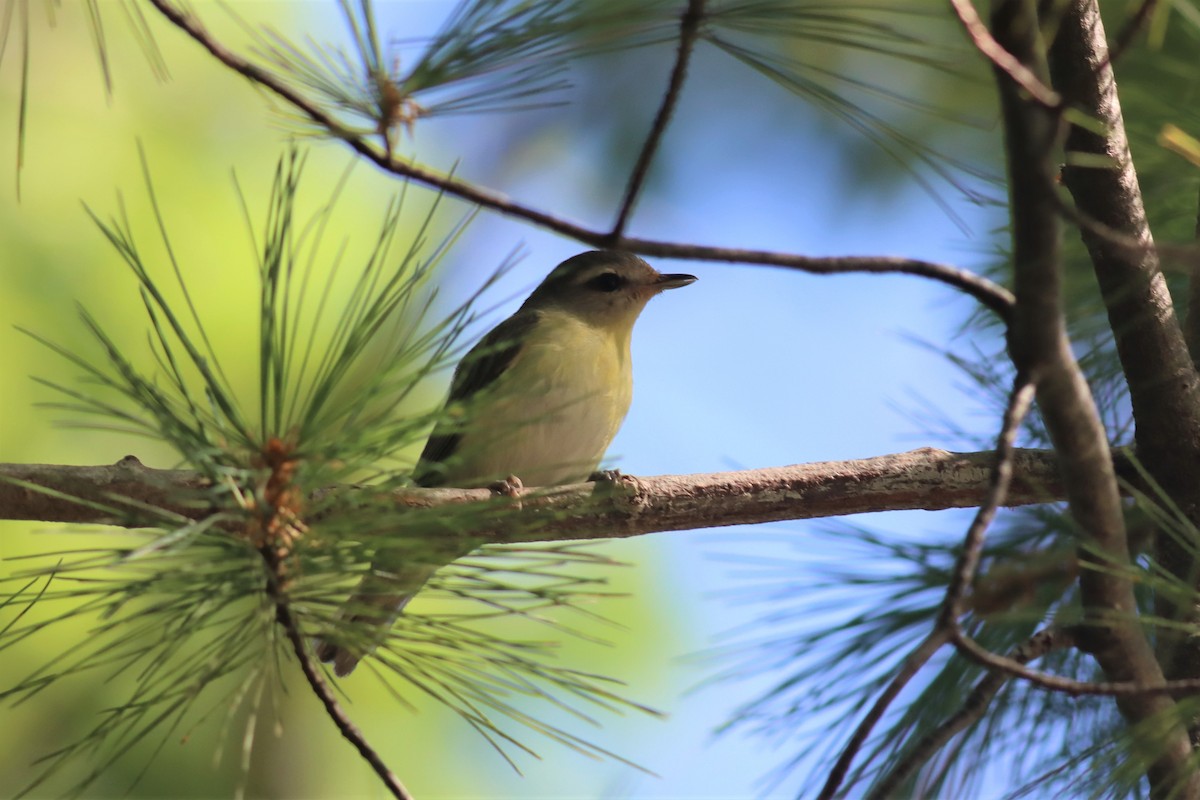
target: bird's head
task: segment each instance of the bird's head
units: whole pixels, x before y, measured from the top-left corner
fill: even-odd
[[[689,274],[662,274],[634,254],[617,251],[590,251],[575,256],[563,262],[554,269],[529,297],[522,310],[561,310],[576,316],[589,324],[608,327],[631,327],[649,299],[665,290],[686,286],[697,279]]]

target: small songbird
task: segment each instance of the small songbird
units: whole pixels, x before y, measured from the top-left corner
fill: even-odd
[[[514,476],[527,486],[545,486],[585,481],[595,471],[627,413],[632,397],[631,329],[647,302],[660,292],[690,284],[697,278],[686,274],[661,274],[636,255],[614,251],[591,251],[574,256],[555,268],[515,313],[487,334],[462,360],[455,372],[443,421],[436,426],[418,462],[413,481],[423,487],[483,488]],[[370,622],[385,631],[440,564],[423,561],[375,570],[365,577],[348,605],[347,624]],[[320,660],[333,663],[337,676],[349,675],[364,654],[326,641],[317,647]]]

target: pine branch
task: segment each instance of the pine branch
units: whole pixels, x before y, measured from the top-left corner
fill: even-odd
[[[942,611],[932,631],[907,658],[896,675],[860,723],[830,773],[820,796],[821,800],[831,800],[848,774],[854,758],[866,742],[872,730],[902,690],[929,661],[944,644],[964,638],[959,618],[962,612],[962,600],[974,577],[982,551],[985,533],[999,507],[1006,501],[1013,478],[1014,444],[1018,430],[1033,401],[1033,384],[1023,375],[1018,375],[1006,408],[988,481],[986,496],[969,528],[949,586],[946,591]]]
[[[689,0],[687,7],[681,16],[678,50],[668,87],[630,176],[624,197],[612,231],[614,237],[619,238],[623,235],[635,204],[644,185],[651,164],[676,106],[684,84],[689,63],[704,15],[704,0]]]
[[[1137,604],[1131,582],[1121,568],[1130,559],[1117,480],[1107,453],[1105,432],[1089,388],[1072,353],[1066,333],[1062,302],[1062,270],[1055,181],[1059,115],[1029,100],[1005,70],[994,71],[1000,91],[1010,189],[1017,307],[1009,341],[1013,362],[1037,385],[1037,401],[1048,431],[1061,458],[1062,475],[1072,513],[1088,553],[1114,568],[1083,571],[1079,579],[1086,626],[1080,637],[1080,646],[1093,655],[1111,681],[1161,687],[1165,678],[1136,615]],[[1118,696],[1117,706],[1131,725],[1153,719],[1163,728],[1161,749],[1147,771],[1153,792],[1184,790],[1190,797],[1200,793],[1194,771],[1189,769],[1191,748],[1186,729],[1177,723],[1176,703],[1162,692]],[[1040,76],[1046,69],[1035,1],[1005,0],[996,4],[992,20],[994,37],[1009,52]],[[1072,35],[1064,29],[1083,24],[1079,16],[1067,15],[1058,35]],[[1138,305],[1135,314],[1148,317],[1152,306]],[[1086,61],[1074,69],[1090,70]],[[1129,374],[1131,389],[1137,374]],[[1157,380],[1170,373],[1157,372]]]
[[[267,583],[267,594],[275,605],[277,622],[282,626],[303,673],[311,689],[321,702],[331,720],[342,735],[358,752],[376,774],[392,796],[398,800],[412,800],[412,795],[386,765],[378,753],[367,741],[360,730],[346,715],[328,685],[320,674],[311,656],[311,651],[300,631],[287,600],[279,562],[271,548],[263,548],[261,552],[270,572],[270,577]]]
[[[1050,54],[1055,83],[1071,103],[1102,124],[1103,133],[1073,125],[1066,141],[1067,152],[1106,159],[1108,168],[1067,165],[1062,178],[1082,213],[1143,246],[1134,250],[1120,247],[1084,228],[1081,233],[1101,289],[1122,368],[1128,382],[1137,442],[1152,476],[1193,524],[1200,523],[1200,490],[1189,474],[1200,457],[1200,374],[1194,366],[1155,249],[1129,147],[1099,8],[1094,3],[1074,0],[1065,9],[1061,27]],[[1168,678],[1200,678],[1197,644],[1171,634],[1160,637],[1157,650]],[[1157,556],[1171,573],[1189,586],[1198,582],[1193,552],[1168,534],[1158,535]],[[1156,600],[1159,615],[1195,626],[1200,623],[1195,604],[1160,592]]]
[[[815,274],[872,273],[909,274],[941,282],[971,296],[1007,321],[1014,300],[1006,289],[978,275],[950,265],[898,257],[852,256],[821,258],[762,250],[704,246],[622,236],[620,223],[610,231],[595,230],[514,201],[500,193],[437,173],[419,165],[398,160],[387,150],[341,125],[335,118],[271,72],[233,52],[213,37],[194,15],[165,0],[149,1],[172,24],[181,29],[222,64],[277,96],[334,137],[383,170],[433,188],[483,208],[505,214],[594,247],[625,250],[648,256],[784,267]]]
[[[867,800],[880,800],[894,796],[908,778],[956,735],[966,730],[983,718],[991,701],[1004,685],[1008,677],[1006,673],[998,671],[987,675],[979,681],[957,712],[936,729],[921,738],[917,743],[889,773],[873,787]],[[1056,650],[1068,649],[1076,646],[1072,631],[1051,628],[1040,631],[1016,648],[1010,656],[1015,661],[1023,664]]]
[[[545,489],[523,488],[515,494],[526,513],[539,515],[540,522],[533,531],[520,524],[522,514],[506,516],[504,529],[471,532],[472,540],[500,543],[597,538],[621,538],[652,533],[892,510],[964,508],[979,505],[987,488],[992,452],[956,453],[929,448],[871,458],[712,474],[666,475],[641,478],[622,476],[617,483],[585,483]],[[203,478],[193,471],[149,469],[129,455],[113,466],[79,466],[0,464],[0,519],[137,526],[149,524],[148,508],[199,520],[212,512],[205,506],[188,501],[204,487]],[[1051,451],[1017,450],[1014,459],[1014,485],[1006,504],[1014,506],[1062,500],[1055,457]],[[397,510],[479,502],[493,499],[487,489],[405,489],[391,491]],[[377,497],[378,491],[367,486],[331,487],[323,492],[360,492]]]
[[[948,633],[939,627],[917,646],[904,661],[898,671],[861,721],[830,772],[817,800],[832,800],[849,772],[854,759],[865,744],[871,732],[900,693],[949,639]]]

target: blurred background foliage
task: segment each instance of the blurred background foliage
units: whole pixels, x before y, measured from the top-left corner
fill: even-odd
[[[629,681],[628,695],[674,715],[669,721],[605,717],[589,737],[665,776],[660,782],[615,763],[594,764],[548,745],[521,779],[461,722],[426,700],[407,710],[370,679],[347,683],[349,712],[417,796],[618,796],[754,793],[769,768],[789,764],[767,792],[813,791],[815,755],[835,751],[862,693],[896,636],[870,639],[885,626],[920,625],[934,604],[965,515],[947,512],[869,519],[887,532],[791,525],[709,538],[656,537],[604,545],[602,553],[638,566],[603,573],[629,599],[604,601],[599,611],[618,624],[596,630],[612,647],[565,641],[562,658]],[[1001,271],[1004,198],[991,77],[940,2],[888,2],[838,10],[866,27],[829,31],[816,17],[775,24],[771,18],[812,4],[786,2],[713,4],[731,15],[697,51],[688,86],[629,233],[683,241],[825,253],[899,253]],[[135,283],[80,207],[81,200],[105,217],[121,196],[133,219],[149,219],[137,150],[144,147],[170,232],[216,347],[250,381],[257,355],[236,356],[256,332],[254,256],[231,177],[235,171],[253,216],[265,207],[271,169],[296,126],[270,109],[263,96],[146,11],[171,77],[158,81],[115,12],[105,20],[114,91],[107,96],[83,7],[8,0],[8,13],[29,16],[29,100],[23,168],[16,170],[21,42],[11,35],[0,71],[0,186],[0,317],[87,353],[92,346],[73,309],[81,301],[135,358],[150,359]],[[638,397],[615,452],[626,472],[685,472],[872,455],[912,443],[985,448],[997,425],[994,388],[1005,383],[996,333],[978,318],[956,366],[940,356],[972,311],[945,291],[901,279],[819,279],[770,271],[701,267],[692,299],[650,310],[638,333]],[[559,214],[601,227],[609,223],[665,83],[674,49],[654,24],[640,47],[571,61],[562,103],[517,113],[432,117],[398,138],[401,151]],[[241,778],[240,725],[228,727],[221,709],[187,736],[143,744],[94,786],[92,795],[226,797],[244,783],[248,797],[382,797],[383,789],[337,735],[294,672],[262,715],[249,775]],[[1118,66],[1134,148],[1160,237],[1187,240],[1195,210],[1195,171],[1155,141],[1165,120],[1198,135],[1195,6],[1162,2],[1147,37]],[[63,415],[35,407],[52,397],[26,376],[71,383],[76,371],[9,326],[0,329],[5,389],[0,395],[0,457],[11,462],[102,464],[132,453],[151,466],[174,466],[177,456],[155,442],[52,424]],[[31,762],[87,729],[98,711],[122,700],[121,685],[80,676],[5,712],[0,735],[0,796],[10,796],[35,774]],[[447,308],[472,293],[517,247],[531,253],[485,300],[502,314],[554,263],[581,247],[485,214],[449,258],[442,288]],[[1090,361],[1115,439],[1128,424],[1119,378],[1098,334],[1103,325],[1087,266],[1073,267],[1072,316],[1081,348],[1101,348]],[[235,6],[250,26],[266,24],[295,41],[349,37],[333,5],[265,2]],[[340,199],[336,222],[351,247],[371,239],[397,181],[359,164]],[[414,1],[378,4],[380,36],[388,43],[430,35],[453,6]],[[0,521],[2,559],[97,541],[103,531],[68,537],[53,527]],[[0,674],[8,683],[88,634],[74,622],[3,652]],[[724,629],[746,682],[688,692],[717,666],[677,661]],[[314,210],[343,175],[351,156],[336,144],[313,144],[301,197]],[[1036,723],[1052,757],[1071,734],[1025,693],[1013,698],[1004,729],[1018,738]],[[1038,551],[1060,520],[1013,513],[995,554]],[[252,36],[215,5],[199,5],[205,24],[224,42],[249,47]],[[1029,627],[1060,601],[1054,596],[1016,613],[997,641]],[[1011,768],[991,727],[971,745],[997,759],[976,781]],[[708,732],[741,709],[738,726],[757,736],[707,744]],[[669,19],[676,3],[636,4],[646,20]],[[1103,2],[1113,32],[1135,3]],[[450,201],[439,221],[447,231],[468,209]],[[806,697],[788,694],[807,670]],[[847,45],[875,25],[866,47]],[[946,678],[958,687],[971,678],[960,670]],[[935,346],[913,346],[898,328]],[[438,402],[441,383],[419,400]]]
[[[83,355],[102,356],[74,311],[81,302],[135,363],[152,364],[144,313],[134,279],[82,208],[85,203],[104,218],[124,206],[165,277],[166,262],[154,228],[137,150],[144,149],[167,226],[199,310],[234,385],[252,387],[256,378],[257,290],[254,247],[240,209],[235,174],[259,236],[274,166],[294,129],[245,82],[229,74],[160,21],[149,19],[171,77],[158,81],[128,32],[120,5],[101,3],[114,90],[107,96],[83,4],[6,3],[14,25],[0,77],[0,149],[7,154],[0,218],[3,239],[0,351],[6,372],[16,377],[0,399],[0,451],[8,462],[110,464],[130,452],[150,466],[176,467],[179,456],[157,441],[54,424],[69,416],[37,405],[57,398],[30,376],[75,386],[79,371],[13,328],[19,324]],[[229,796],[240,788],[250,797],[382,796],[382,788],[314,703],[297,670],[262,706],[250,773],[242,776],[243,712],[217,707],[192,729],[188,723],[163,741],[153,736],[102,776],[87,796],[184,797]],[[501,785],[527,787],[488,745],[436,703],[408,692],[406,709],[379,683],[361,675],[351,687],[350,713],[409,786],[423,796],[489,795]],[[4,712],[6,733],[0,735],[0,796],[13,796],[38,773],[37,760],[83,735],[107,708],[124,702],[130,681],[85,673]],[[640,659],[646,649],[678,650],[665,618],[616,600],[602,609],[612,623],[591,623],[591,634],[616,646],[566,639],[561,660],[631,680],[630,696],[671,699],[665,662]],[[397,182],[360,165],[353,169],[334,218],[335,242],[345,238],[347,263],[373,244],[386,205],[401,191]],[[116,546],[128,540],[90,529],[68,537],[53,527],[0,521],[0,556],[15,572],[30,565],[19,558],[66,547]],[[4,652],[0,667],[4,684],[9,685],[87,638],[91,620],[72,620]],[[237,6],[242,21],[291,33],[327,30],[341,37],[341,19],[333,5],[262,3]],[[310,151],[299,215],[315,213],[352,163],[345,151],[326,145]],[[445,292],[445,311],[476,289],[519,243],[511,239]],[[22,52],[20,26],[29,14],[29,100],[23,168],[15,169]],[[655,734],[630,720],[615,719],[601,737],[610,748],[630,757]],[[616,594],[653,595],[654,570],[604,569],[599,574]],[[545,787],[569,786],[580,765],[552,757],[540,765],[537,783]],[[63,792],[94,766],[85,758],[70,764],[34,794]],[[204,17],[216,35],[239,45],[250,43],[243,28],[225,13]],[[434,193],[411,191],[405,216],[414,228],[398,239],[415,236]],[[431,236],[443,236],[469,210],[460,204],[439,214]],[[449,164],[457,155],[426,134],[422,152]],[[331,291],[333,301],[347,293],[355,275],[345,270]],[[445,384],[431,381],[420,408],[440,401]],[[623,559],[631,546],[619,542],[607,548],[613,558]],[[481,305],[481,312],[509,298],[493,293]],[[426,22],[451,6],[420,8]],[[626,768],[605,763],[599,773],[617,775]]]

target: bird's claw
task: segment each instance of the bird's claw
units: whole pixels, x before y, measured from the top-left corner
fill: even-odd
[[[489,484],[488,488],[491,493],[498,497],[505,497],[513,499],[518,499],[523,488],[523,483],[516,475],[510,475],[503,479]]]
[[[625,476],[619,469],[605,469],[592,472],[589,476],[588,481],[598,483],[618,484],[622,482]]]

